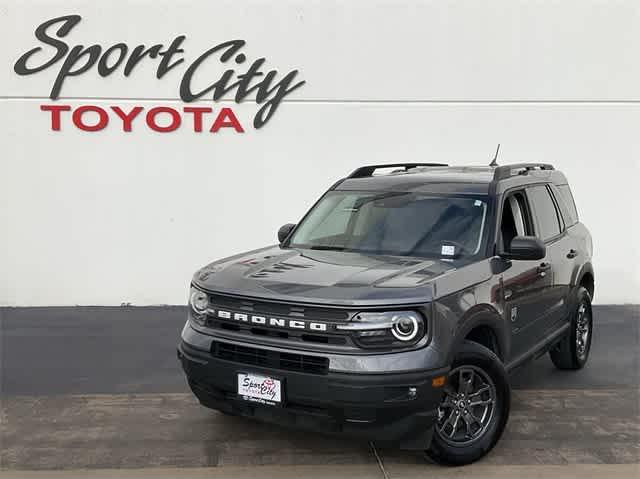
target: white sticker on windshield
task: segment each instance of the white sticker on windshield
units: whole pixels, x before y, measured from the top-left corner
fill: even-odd
[[[483,203],[479,200],[475,200],[474,205],[475,206],[481,206],[482,204]]]
[[[453,256],[455,253],[455,246],[451,245],[442,245],[441,250],[441,255],[446,256]]]

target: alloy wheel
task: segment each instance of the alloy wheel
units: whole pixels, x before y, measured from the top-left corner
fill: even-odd
[[[496,388],[492,379],[485,371],[478,367],[470,365],[463,365],[452,370],[449,375],[444,398],[438,409],[438,419],[436,427],[436,431],[445,442],[455,446],[464,446],[475,442],[483,436],[493,419],[496,407]]]
[[[583,360],[587,355],[591,330],[590,315],[584,303],[581,303],[577,313],[576,324],[576,352],[579,359]]]

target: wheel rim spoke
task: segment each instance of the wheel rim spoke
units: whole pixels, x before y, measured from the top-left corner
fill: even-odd
[[[485,384],[486,385],[482,386],[476,391],[468,395],[469,398],[475,397],[482,394],[483,393],[488,391],[492,388],[489,385]]]
[[[465,436],[468,438],[472,438],[473,436],[471,429],[471,425],[466,416],[463,416],[463,420],[465,425]]]
[[[461,368],[459,372],[458,385],[458,393],[463,393],[464,382],[465,382],[463,374],[464,372],[463,368],[462,370]]]
[[[482,426],[482,421],[471,412],[468,412],[468,416],[471,418],[473,422],[481,426]]]
[[[452,409],[447,418],[444,422],[441,428],[442,432],[446,432],[445,431],[448,425],[452,427],[452,436],[455,432],[455,427],[452,421],[455,419],[455,415],[453,410]]]
[[[452,425],[452,429],[450,434],[449,435],[450,438],[452,438],[457,430],[457,426],[459,421],[460,416],[459,415],[455,415],[455,417],[454,421]]]
[[[468,394],[471,390],[473,386],[474,374],[475,374],[473,370],[460,369],[459,376],[458,392],[462,394]],[[469,376],[466,378],[464,377],[465,373]]]
[[[496,388],[490,376],[478,366],[464,365],[456,368],[450,372],[447,387],[438,411],[438,420],[436,426],[436,432],[444,441],[456,445],[463,445],[477,440],[485,433],[493,418],[496,404]]]

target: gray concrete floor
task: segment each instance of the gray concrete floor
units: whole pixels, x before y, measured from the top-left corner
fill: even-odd
[[[585,465],[578,464],[561,466],[546,465],[542,466],[496,466],[474,465],[461,468],[446,468],[403,466],[396,466],[382,470],[372,465],[363,466],[359,465],[285,466],[237,467],[195,468],[98,469],[66,471],[8,471],[0,472],[2,479],[177,479],[255,479],[257,474],[264,478],[293,479],[321,479],[338,478],[361,479],[423,479],[429,477],[467,479],[489,478],[494,479],[545,479],[552,478],[575,479],[623,479],[640,477],[640,467],[635,464],[623,464],[607,465],[595,464]]]
[[[259,465],[262,476],[269,477],[306,474],[310,477],[385,477],[370,444],[293,431],[224,415],[200,407],[188,391],[174,353],[185,312],[183,308],[8,308],[0,309],[1,361],[0,467],[7,478],[30,477],[20,470],[65,470],[74,478],[74,470],[91,470],[99,477],[118,467],[122,477],[138,477],[137,467],[159,472],[180,469],[189,477],[198,477],[199,471],[227,471],[240,478]],[[512,414],[505,435],[490,456],[455,477],[513,477],[537,471],[538,476],[579,477],[636,477],[640,460],[640,326],[638,306],[600,306],[595,308],[596,332],[590,363],[580,372],[557,372],[545,356],[513,375],[514,394]],[[426,464],[422,454],[383,449],[376,451],[388,477],[417,477],[423,473],[450,474]]]

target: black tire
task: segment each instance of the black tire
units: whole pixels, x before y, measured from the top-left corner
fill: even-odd
[[[440,464],[453,466],[470,464],[487,454],[494,446],[502,435],[509,415],[511,394],[507,374],[501,361],[491,350],[477,343],[465,341],[453,362],[451,372],[445,387],[447,391],[441,405],[431,444],[426,453],[434,461]],[[481,407],[482,418],[487,418],[486,423],[470,421],[478,426],[476,430],[471,429],[471,434],[478,434],[473,438],[468,436],[467,419],[474,417],[478,411]],[[479,390],[489,385],[491,392],[475,393],[461,392],[460,383],[470,384],[475,380]],[[491,401],[491,393],[493,398],[490,417],[484,406],[473,406],[469,404],[470,397],[475,397],[474,402],[478,400]],[[452,405],[452,393],[455,393],[457,406]],[[464,430],[457,423],[463,416]],[[470,437],[468,441],[463,438],[457,441],[457,436]],[[455,415],[455,425],[449,421]],[[462,399],[458,399],[462,394],[467,394]],[[454,437],[450,436],[452,430]],[[480,424],[485,424],[481,429]],[[448,421],[448,425],[442,425]],[[458,407],[462,403],[466,404]]]
[[[559,344],[551,350],[549,354],[552,362],[559,370],[578,370],[584,367],[588,359],[593,335],[593,318],[590,294],[584,287],[579,287],[577,294],[577,299],[575,308],[572,314],[571,323],[569,331]],[[584,333],[585,329],[587,334],[585,340]]]

